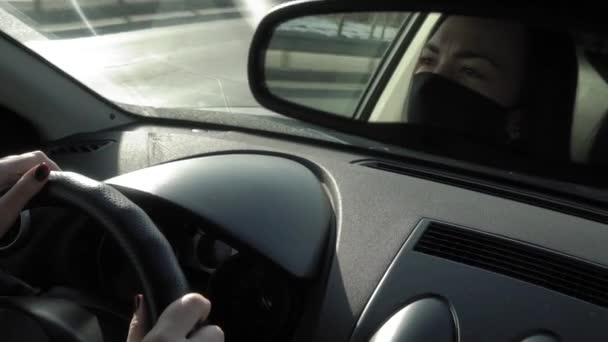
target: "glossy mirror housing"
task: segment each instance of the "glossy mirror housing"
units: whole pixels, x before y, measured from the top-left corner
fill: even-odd
[[[321,0],[317,1],[298,1],[276,7],[260,23],[253,38],[249,56],[248,74],[250,87],[256,100],[265,107],[284,115],[318,123],[323,122],[327,124],[350,122],[357,118],[362,97],[367,95],[364,91],[372,80],[380,60],[394,41],[398,28],[409,18],[410,12],[399,11],[395,8],[383,10],[362,1],[342,2]]]
[[[276,27],[265,54],[261,72],[265,80],[265,87],[272,96],[290,103],[345,118],[358,118],[363,110],[361,106],[372,94],[377,77],[382,76],[383,63],[391,53],[391,49],[402,36],[403,28],[418,15],[408,12],[382,12],[371,11],[354,13],[318,14],[285,21]]]

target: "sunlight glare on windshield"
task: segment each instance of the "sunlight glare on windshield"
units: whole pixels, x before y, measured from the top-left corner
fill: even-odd
[[[0,9],[6,9],[6,16],[13,16],[13,21],[21,26],[0,23],[2,29],[28,47],[96,92],[115,102],[148,107],[202,109],[234,113],[268,112],[261,109],[248,89],[246,64],[251,37],[259,22],[270,9],[285,0],[225,0],[203,1],[179,0],[0,0]],[[27,30],[34,31],[36,35],[21,33]]]
[[[74,9],[80,18],[90,31],[93,35],[97,36],[98,35],[94,28],[91,24],[86,16],[82,10],[82,9],[78,1],[79,0],[70,0],[71,3]]]
[[[266,0],[237,0],[238,3],[240,3],[240,7],[244,8],[247,13],[247,20],[251,26],[255,28],[262,19],[271,8],[276,5],[276,1]]]

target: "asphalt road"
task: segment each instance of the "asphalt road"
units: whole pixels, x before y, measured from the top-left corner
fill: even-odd
[[[265,113],[253,98],[247,84],[247,58],[249,46],[256,24],[265,12],[275,4],[282,1],[240,0],[234,7],[208,8],[191,11],[172,10],[167,12],[157,11],[153,13],[90,19],[86,18],[79,22],[56,22],[40,25],[37,29],[53,39],[39,39],[26,42],[28,46],[102,95],[119,102],[149,106],[177,108],[181,107],[210,109],[237,112]],[[76,34],[79,38],[69,37],[79,30],[88,34]],[[72,32],[66,36],[65,32]]]

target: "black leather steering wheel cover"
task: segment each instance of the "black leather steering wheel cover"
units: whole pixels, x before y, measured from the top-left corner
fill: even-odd
[[[188,284],[170,244],[145,212],[112,186],[105,184],[76,173],[68,172],[51,172],[48,182],[40,193],[35,197],[34,205],[60,205],[74,207],[83,211],[100,224],[111,235],[126,254],[132,265],[141,284],[147,307],[148,322],[154,324],[157,320],[159,315],[170,303],[189,292]]]

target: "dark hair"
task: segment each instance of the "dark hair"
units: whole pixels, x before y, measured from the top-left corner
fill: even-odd
[[[528,33],[528,55],[524,83],[522,88],[523,114],[521,119],[522,137],[522,147],[527,155],[558,161],[570,161],[570,144],[578,76],[578,63],[575,46],[572,38],[567,33],[530,29]]]

